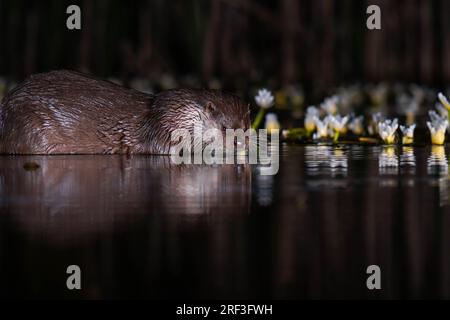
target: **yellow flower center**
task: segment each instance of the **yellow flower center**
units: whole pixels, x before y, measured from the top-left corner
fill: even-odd
[[[405,136],[403,136],[403,144],[408,145],[408,144],[412,144],[414,141],[413,137]]]
[[[434,134],[431,134],[431,136],[432,144],[437,145],[443,145],[445,141],[445,131],[440,130]]]

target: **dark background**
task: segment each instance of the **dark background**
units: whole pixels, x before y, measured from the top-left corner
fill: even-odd
[[[306,89],[322,91],[342,83],[391,81],[414,82],[426,85],[439,86],[450,81],[450,63],[446,62],[450,54],[450,1],[440,0],[339,0],[288,0],[274,1],[238,0],[220,1],[183,0],[121,1],[117,0],[77,1],[36,1],[0,0],[0,75],[18,81],[30,74],[54,69],[67,68],[90,72],[102,77],[118,77],[126,82],[133,77],[159,78],[163,75],[170,75],[175,78],[190,75],[195,86],[218,78],[226,87],[235,88],[251,82],[278,87],[299,83]],[[66,7],[71,4],[79,4],[82,12],[82,31],[71,31],[66,28]],[[377,3],[382,9],[382,31],[369,31],[366,27],[366,7]]]
[[[163,157],[39,157],[0,157],[0,296],[11,298],[192,298],[397,298],[450,298],[450,219],[449,210],[448,147],[396,148],[393,153],[383,147],[294,145],[282,144],[280,173],[274,177],[261,176],[250,168],[231,170],[225,166],[182,168],[167,166]],[[114,77],[131,86],[137,79],[148,79],[153,83],[170,77],[179,85],[212,85],[215,81],[230,89],[249,94],[248,88],[267,86],[272,90],[290,85],[303,86],[306,95],[332,90],[334,86],[356,82],[416,82],[422,85],[445,86],[450,79],[450,1],[408,0],[363,1],[359,0],[207,1],[180,0],[166,1],[0,1],[0,81],[17,82],[32,73],[64,68],[80,70],[107,78]],[[79,264],[83,271],[83,291],[74,293],[65,289],[66,269],[69,264]],[[365,285],[367,265],[381,265],[383,289],[379,294],[368,291]],[[382,11],[382,31],[369,31],[366,27],[366,9],[369,4],[380,4]],[[66,29],[67,5],[78,3],[82,10],[82,31],[70,31]],[[398,165],[387,169],[379,163],[390,155]],[[23,166],[36,161],[41,169],[29,172]],[[423,139],[429,141],[424,121],[420,121]],[[414,161],[404,161],[408,153]]]

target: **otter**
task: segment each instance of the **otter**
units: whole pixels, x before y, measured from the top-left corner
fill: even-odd
[[[74,71],[63,70],[33,75],[6,95],[0,104],[0,154],[146,154],[170,154],[171,143],[171,132],[176,129],[186,129],[191,131],[196,124],[204,130],[215,128],[224,131],[228,129],[242,129],[246,131],[250,126],[249,106],[237,96],[215,90],[193,89],[174,89],[155,94],[148,94]]]

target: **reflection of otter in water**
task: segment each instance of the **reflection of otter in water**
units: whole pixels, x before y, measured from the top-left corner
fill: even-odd
[[[217,129],[223,132],[226,129],[248,129],[250,124],[249,106],[236,96],[212,90],[179,89],[165,91],[154,96],[78,73],[66,71],[55,71],[48,73],[34,75],[6,95],[0,106],[0,152],[8,154],[170,154],[171,134],[175,129],[186,129],[192,132],[195,125],[205,130]]]
[[[13,221],[20,221],[21,228],[25,229],[32,234],[44,234],[52,239],[67,240],[81,240],[84,236],[102,232],[107,232],[139,217],[151,215],[186,215],[210,213],[226,214],[232,211],[242,213],[248,212],[250,206],[251,174],[249,165],[198,166],[200,165],[182,166],[170,165],[170,157],[148,157],[134,156],[129,158],[121,156],[29,156],[25,157],[0,157],[0,211],[11,216]],[[40,168],[34,171],[26,171],[22,165],[28,161],[39,163]]]

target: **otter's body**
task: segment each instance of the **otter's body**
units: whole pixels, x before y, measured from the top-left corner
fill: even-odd
[[[48,73],[33,75],[5,96],[0,107],[0,153],[15,154],[169,154],[171,145],[170,134],[174,129],[192,129],[194,125],[200,125],[204,128],[239,128],[246,129],[249,125],[248,107],[239,98],[216,91],[187,89],[169,90],[156,95],[147,94],[79,73],[68,71],[56,71]]]

